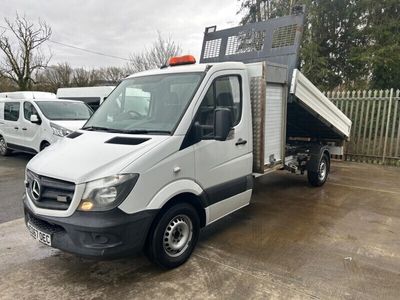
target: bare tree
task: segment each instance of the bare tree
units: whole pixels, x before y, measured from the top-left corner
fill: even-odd
[[[157,40],[153,43],[151,48],[144,51],[140,53],[130,55],[130,61],[126,69],[131,73],[133,73],[155,68],[158,68],[167,63],[168,59],[173,56],[179,55],[182,51],[180,45],[174,42],[171,37],[165,38],[162,37],[160,32],[158,32]]]
[[[8,27],[8,30],[4,30],[0,35],[0,50],[4,53],[5,57],[0,67],[0,73],[5,77],[11,80],[17,84],[20,90],[29,90],[34,82],[33,73],[37,70],[46,67],[52,56],[47,56],[41,51],[40,46],[50,38],[52,31],[50,27],[44,22],[40,20],[36,25],[26,19],[26,17],[21,17],[17,14],[14,23],[5,17],[5,21]],[[18,43],[13,43],[11,38],[6,34],[11,31],[11,35]]]
[[[74,69],[72,79],[72,86],[80,87],[84,87],[97,85],[103,82],[103,80],[101,76],[101,72],[97,69],[87,70],[83,68],[76,68],[78,69]]]
[[[50,90],[55,91],[61,87],[68,87],[72,85],[73,70],[71,66],[66,62],[64,63],[60,63],[57,65],[48,67],[37,77],[37,81],[48,86]]]
[[[126,77],[127,73],[124,69],[117,67],[105,67],[107,68],[102,68],[99,70],[101,78],[102,78],[104,82],[111,83],[115,84],[125,77]]]

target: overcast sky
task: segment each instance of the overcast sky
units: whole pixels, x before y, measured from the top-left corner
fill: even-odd
[[[162,1],[152,0],[136,1],[130,0],[50,0],[36,0],[32,1],[24,0],[0,0],[0,25],[4,25],[4,17],[11,19],[15,18],[15,13],[24,14],[30,19],[36,22],[40,18],[48,23],[53,31],[52,40],[120,57],[129,58],[130,53],[142,51],[145,47],[149,47],[156,38],[158,29],[166,37],[170,36],[175,41],[181,45],[184,53],[194,54],[198,60],[200,54],[204,28],[208,26],[216,25],[220,29],[237,25],[240,19],[236,14],[239,8],[238,0],[212,0],[207,1],[193,0],[178,1],[166,0]],[[50,47],[53,55],[51,63],[54,64],[65,61],[76,67],[120,66],[126,63],[121,60],[95,55],[57,45],[49,42],[46,47]]]

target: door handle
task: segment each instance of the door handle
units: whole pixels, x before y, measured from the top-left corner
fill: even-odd
[[[22,128],[23,131],[26,131],[28,129],[26,128]]]
[[[236,146],[241,145],[245,145],[247,142],[248,141],[241,138],[239,138],[237,142],[235,144]]]
[[[19,128],[18,127],[14,127],[14,129],[18,130]]]

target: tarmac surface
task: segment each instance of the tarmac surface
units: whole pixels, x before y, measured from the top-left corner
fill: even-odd
[[[13,155],[5,157],[0,156],[0,224],[23,216],[23,206],[21,201],[24,190],[24,180],[25,166],[32,157],[32,155],[21,153],[13,153]]]
[[[395,168],[352,163],[334,162],[327,184],[320,188],[313,188],[307,185],[306,177],[294,175],[279,171],[257,179],[251,205],[203,230],[197,247],[189,261],[177,269],[165,271],[153,265],[143,256],[110,261],[96,261],[84,259],[50,248],[35,241],[29,235],[21,218],[0,224],[0,299],[207,299],[311,299],[400,299],[400,168]],[[20,191],[17,187],[13,192],[4,190],[4,186],[19,187],[24,174],[0,161],[0,202],[8,201],[7,196],[16,200],[15,207],[19,207]]]

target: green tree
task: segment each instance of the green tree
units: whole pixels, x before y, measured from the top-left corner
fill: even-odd
[[[297,4],[305,4],[307,9],[305,29],[301,49],[301,64],[303,73],[322,89],[333,89],[338,87],[349,88],[400,88],[400,6],[398,0],[384,0],[378,1],[368,0],[243,0],[239,12],[243,14],[241,24],[260,21],[289,14],[290,8]]]
[[[359,29],[362,25],[364,13],[362,9],[361,1],[356,0],[352,1],[342,0],[319,0],[317,1],[307,0],[306,4],[308,8],[307,22],[301,49],[302,70],[308,78],[322,89],[332,89],[340,86],[348,88],[356,88],[364,86],[368,78],[368,67],[365,61],[360,58],[367,45],[367,39]]]
[[[398,0],[383,0],[379,1],[365,0],[364,3],[365,8],[364,25],[362,31],[368,39],[368,48],[361,55],[362,59],[369,65],[371,76],[371,87],[378,89],[395,88],[400,89],[400,4]]]

